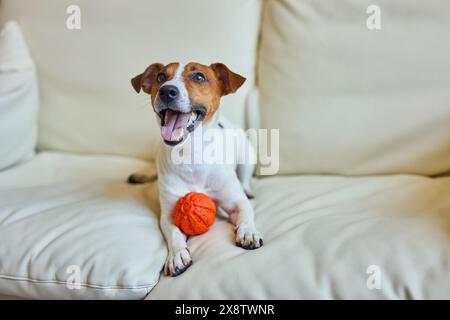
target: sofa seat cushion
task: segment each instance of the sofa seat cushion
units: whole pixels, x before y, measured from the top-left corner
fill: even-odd
[[[28,298],[51,299],[135,299],[144,298],[157,282],[167,253],[164,241],[159,230],[156,202],[152,195],[157,194],[152,186],[130,186],[125,183],[127,175],[134,171],[154,171],[153,166],[146,162],[118,157],[84,156],[44,153],[37,156],[34,160],[0,174],[0,295]]]
[[[433,179],[415,176],[401,175],[397,176],[361,177],[306,176],[261,178],[255,182],[255,194],[256,222],[265,240],[264,247],[258,250],[246,251],[233,245],[233,227],[225,221],[218,221],[208,233],[190,239],[188,244],[193,254],[193,265],[184,273],[176,278],[162,277],[159,283],[148,295],[148,299],[268,299],[417,299],[450,298],[450,177]]]

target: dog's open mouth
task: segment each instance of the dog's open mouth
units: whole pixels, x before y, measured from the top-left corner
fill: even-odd
[[[160,112],[159,115],[161,119],[161,135],[165,143],[172,146],[176,145],[184,140],[186,136],[190,133],[194,131],[204,118],[205,114],[204,110],[193,110],[187,113],[184,113],[169,109],[165,109]]]

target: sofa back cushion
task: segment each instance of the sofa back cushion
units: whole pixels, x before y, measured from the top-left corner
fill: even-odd
[[[158,127],[146,93],[136,94],[130,84],[130,79],[141,72],[152,62],[197,61],[203,63],[223,62],[233,70],[247,77],[247,82],[236,94],[223,98],[222,111],[237,122],[243,124],[245,99],[253,83],[261,4],[259,0],[196,1],[172,0],[168,1],[146,0],[127,1],[117,0],[42,1],[6,0],[3,4],[5,18],[15,17],[22,26],[38,68],[41,91],[41,103],[39,145],[41,149],[88,153],[118,154],[150,159],[154,156],[154,144],[160,140]],[[70,27],[76,27],[76,8],[71,4],[76,4],[80,10],[81,29],[70,29],[66,27],[67,19]]]
[[[25,42],[22,36],[19,26],[13,21],[8,21],[0,31],[0,171],[27,160],[31,158],[35,152],[37,138],[38,90],[35,66],[30,56]]]
[[[259,65],[259,78],[262,127],[280,129],[280,173],[379,174],[408,173],[430,175],[440,174],[450,170],[450,2],[445,0],[379,0],[374,8],[371,0],[348,0],[340,1],[318,0],[275,0],[267,2],[263,19],[261,51]],[[376,29],[380,20],[382,29]],[[377,9],[381,15],[377,21]]]

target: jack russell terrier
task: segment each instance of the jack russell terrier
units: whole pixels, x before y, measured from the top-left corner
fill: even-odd
[[[236,236],[236,245],[246,249],[255,249],[263,246],[263,240],[255,225],[253,208],[248,198],[251,198],[250,184],[255,165],[250,161],[238,161],[247,150],[249,155],[254,154],[250,141],[243,131],[219,114],[218,110],[221,97],[235,92],[245,82],[245,78],[229,70],[224,64],[215,63],[208,66],[197,63],[171,63],[166,65],[155,63],[147,67],[143,73],[130,80],[137,93],[141,90],[150,95],[150,99],[161,130],[162,143],[156,159],[160,204],[161,209],[160,226],[168,245],[169,252],[164,269],[166,275],[176,276],[184,272],[192,263],[191,255],[186,243],[187,237],[173,222],[173,210],[177,200],[189,192],[201,192],[210,196],[219,207],[229,214],[231,223],[235,224]],[[232,163],[179,163],[174,160],[174,151],[195,158],[199,150],[193,147],[196,142],[201,142],[209,148],[221,153],[224,148],[222,138],[211,141],[204,136],[211,128],[223,133],[228,129],[236,130],[238,147]],[[149,177],[139,174],[132,174],[129,178],[129,183],[143,183],[151,181]],[[201,131],[201,135],[194,133]]]

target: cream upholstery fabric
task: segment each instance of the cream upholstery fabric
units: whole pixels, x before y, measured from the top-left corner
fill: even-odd
[[[150,293],[147,299],[368,299],[426,299],[437,298],[450,299],[450,188],[450,177],[433,179],[415,176],[400,175],[375,177],[341,177],[311,176],[263,178],[255,181],[255,194],[256,222],[264,237],[265,243],[263,248],[249,252],[234,246],[233,227],[225,221],[218,221],[207,234],[189,239],[188,244],[193,254],[193,265],[184,273],[176,278],[161,277],[157,286]],[[367,282],[372,271],[371,266],[379,267],[381,289],[368,290]]]
[[[447,41],[450,30],[450,2],[445,0],[382,0],[374,2],[381,8],[381,30],[369,30],[366,26],[368,6],[375,3],[370,0],[348,0],[340,1],[318,0],[267,0],[262,29],[262,39],[258,78],[260,93],[262,127],[280,129],[280,173],[382,174],[387,173],[408,173],[434,175],[450,170],[450,41]]]
[[[248,251],[235,247],[233,227],[221,216],[207,234],[189,239],[189,245],[193,253],[194,264],[187,272],[176,278],[163,277],[148,295],[148,299],[177,298],[202,299],[293,298],[450,298],[448,277],[450,261],[449,239],[450,211],[450,178],[430,178],[401,176],[355,178],[315,176],[264,178],[255,180],[255,206],[258,225],[265,238],[265,245],[261,250]],[[157,225],[157,192],[155,183],[143,186],[127,186],[122,182],[129,172],[154,172],[154,165],[126,158],[83,156],[43,153],[31,162],[0,174],[0,255],[2,259],[0,278],[0,294],[30,298],[142,298],[156,283],[167,252]],[[80,265],[83,285],[80,290],[69,290],[66,286],[68,265]],[[377,265],[381,272],[381,290],[369,290],[366,285],[367,267]]]
[[[39,147],[73,152],[118,154],[152,159],[159,134],[145,95],[135,95],[128,81],[146,65],[155,61],[197,60],[204,63],[221,61],[250,79],[238,95],[225,98],[222,110],[228,116],[242,124],[247,93],[253,114],[260,100],[262,127],[281,128],[281,173],[322,173],[357,174],[404,173],[437,174],[450,170],[450,92],[448,88],[450,71],[448,38],[450,5],[444,0],[380,0],[382,31],[367,31],[366,24],[368,0],[266,0],[258,74],[259,89],[252,88],[261,0],[193,1],[159,1],[81,0],[82,30],[69,30],[65,27],[66,9],[72,0],[3,0],[3,18],[18,18],[38,66],[42,97]],[[188,239],[194,262],[188,271],[176,278],[159,277],[168,250],[158,227],[158,204],[156,183],[131,187],[123,182],[130,172],[156,173],[153,164],[132,158],[43,152],[29,162],[0,173],[0,297],[110,299],[163,299],[221,299],[383,298],[450,299],[450,177],[432,178],[409,175],[367,177],[303,176],[260,178],[254,181],[256,222],[266,241],[263,248],[249,252],[235,246],[233,226],[220,216],[209,233]],[[380,271],[380,289],[369,290],[367,283],[373,266]],[[74,285],[68,267],[80,265],[80,289],[68,289],[67,283]],[[257,126],[257,116],[247,123]]]
[[[37,140],[37,129],[38,91],[35,66],[30,56],[19,27],[14,21],[9,21],[0,32],[0,171],[18,163],[29,159],[34,156]]]
[[[158,209],[157,200],[153,197],[158,193],[149,186],[128,186],[124,181],[130,172],[138,171],[151,173],[154,169],[152,165],[141,161],[125,158],[84,156],[44,153],[37,156],[34,160],[0,174],[0,295],[40,299],[143,299],[157,282],[167,253],[165,243],[159,230],[158,217],[154,214]],[[76,278],[78,266],[80,278]],[[79,280],[80,288],[75,288]]]
[[[237,94],[223,98],[222,111],[238,123],[244,124],[244,110],[246,97],[253,84],[261,4],[259,0],[233,0],[221,1],[199,0],[187,2],[183,0],[160,1],[138,0],[130,2],[119,0],[83,0],[74,2],[70,0],[53,1],[4,0],[4,17],[17,19],[21,25],[38,67],[42,97],[39,144],[40,149],[102,154],[118,154],[143,158],[152,158],[160,134],[146,94],[136,95],[129,80],[152,62],[195,61],[204,63],[223,62],[233,70],[247,77],[247,82]],[[81,30],[66,29],[67,6],[77,4],[81,10]]]

